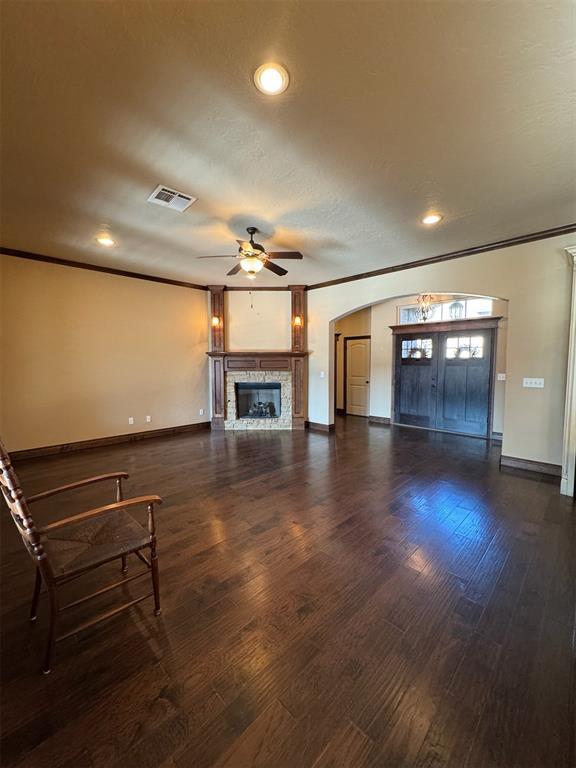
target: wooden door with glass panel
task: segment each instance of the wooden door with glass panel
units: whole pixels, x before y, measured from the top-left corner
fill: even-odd
[[[489,436],[492,366],[493,329],[482,329],[427,332],[425,324],[417,332],[396,334],[395,383],[395,423],[481,436]]]
[[[438,377],[436,421],[436,427],[440,429],[487,437],[489,433],[493,330],[474,330],[469,332],[461,331],[439,333]]]
[[[402,334],[396,337],[395,398],[395,419],[397,423],[421,427],[434,428],[436,424],[436,412],[437,362],[438,333],[426,333],[426,327],[417,333]]]

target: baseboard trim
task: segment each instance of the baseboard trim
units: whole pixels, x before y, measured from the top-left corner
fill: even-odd
[[[183,433],[210,430],[210,422],[202,422],[198,423],[132,433],[112,436],[68,443],[10,452],[12,460],[23,460],[96,448],[115,444],[126,443],[147,439],[171,436]]]
[[[370,415],[368,418],[369,423],[386,425],[390,425],[391,424],[391,420],[389,417],[385,417],[375,416]]]
[[[562,468],[560,465],[530,460],[514,457],[501,455],[500,466],[502,467],[522,470],[560,477],[562,473]]]
[[[335,428],[335,424],[324,424],[310,421],[306,421],[304,426],[308,429],[313,431],[317,431],[325,433],[329,433],[333,432]]]
[[[345,415],[345,412],[343,408],[336,408],[336,415],[343,416]]]

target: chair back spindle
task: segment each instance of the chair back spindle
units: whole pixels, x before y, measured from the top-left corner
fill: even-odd
[[[9,455],[4,445],[0,439],[0,490],[14,522],[22,538],[28,552],[38,565],[47,558],[39,535],[35,527],[33,519],[30,514],[28,505]]]

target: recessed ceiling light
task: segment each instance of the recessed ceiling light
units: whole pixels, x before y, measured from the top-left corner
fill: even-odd
[[[422,223],[426,225],[433,225],[438,223],[443,219],[442,215],[434,213],[436,214],[431,214],[427,215],[422,219]]]
[[[274,63],[269,63],[259,66],[254,75],[254,82],[259,91],[267,95],[277,95],[285,91],[289,84],[289,76],[287,71],[282,65]]]
[[[116,245],[116,241],[107,233],[103,233],[98,235],[96,239],[99,244],[105,247],[111,247]]]

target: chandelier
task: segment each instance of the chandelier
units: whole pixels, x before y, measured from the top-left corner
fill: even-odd
[[[421,322],[426,322],[432,315],[433,311],[433,307],[432,302],[433,296],[430,294],[420,294],[418,298],[418,310],[419,318]]]

